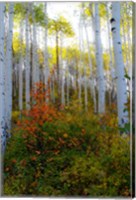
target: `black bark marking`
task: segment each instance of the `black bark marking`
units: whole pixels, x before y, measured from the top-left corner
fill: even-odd
[[[110,29],[112,30],[110,31],[113,31],[117,28],[114,27]]]
[[[124,125],[124,121],[125,122],[123,118],[122,117],[121,121]]]
[[[121,42],[118,42],[118,44],[121,44]]]
[[[111,18],[110,21],[111,23],[117,21],[113,18]]]

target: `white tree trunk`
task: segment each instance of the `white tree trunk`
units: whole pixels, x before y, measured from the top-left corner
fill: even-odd
[[[4,63],[5,59],[4,50],[4,31],[5,33],[4,26],[5,28],[4,23],[5,6],[5,3],[0,3],[0,128],[1,144],[1,152],[3,153],[5,149],[6,145],[6,135],[5,118],[5,92],[4,88],[5,90],[4,75],[4,66],[5,68]]]
[[[53,103],[55,103],[55,76],[54,78],[55,74],[53,74],[52,79],[52,95]]]
[[[100,23],[99,12],[98,3],[95,3],[95,35],[96,51],[96,59],[97,71],[98,87],[98,112],[100,113],[104,113],[105,111],[105,86],[104,79],[103,64],[102,53],[102,49],[100,33]]]
[[[91,53],[90,49],[89,40],[87,29],[85,21],[84,20],[84,25],[86,37],[88,52],[89,65],[90,69],[90,79],[89,83],[90,87],[90,92],[93,97],[94,109],[95,114],[97,111],[96,96],[95,88],[94,83],[94,77],[92,71],[92,64]]]
[[[22,20],[20,23],[20,53],[19,68],[19,109],[22,113],[23,105],[23,52],[22,54],[23,50],[22,48],[23,38],[23,29]]]
[[[47,89],[49,87],[47,86],[49,74],[48,59],[48,24],[47,9],[47,2],[45,2],[45,8],[44,12],[45,16],[45,26],[46,24],[45,31],[44,40],[45,44],[44,49],[45,47],[44,52],[44,65],[45,73],[44,71],[45,77],[45,84]]]
[[[26,109],[29,110],[30,108],[30,44],[29,40],[30,42],[29,37],[30,37],[29,32],[29,25],[30,27],[28,16],[29,18],[29,4],[27,4],[26,13],[26,20],[25,33],[26,47],[26,51],[25,66],[25,95],[26,105]]]
[[[128,18],[127,23],[127,36],[128,46],[128,50],[129,64],[129,75],[131,78],[131,74],[132,62],[132,44],[131,35],[132,35],[131,31],[132,31],[130,24],[130,20]],[[126,13],[129,17],[130,13],[131,8],[130,10],[128,3],[130,2],[126,2],[126,5],[127,13]]]
[[[109,17],[110,19],[109,14],[110,16],[109,9],[109,5],[110,4],[106,3],[106,10],[107,26],[108,40],[108,44],[109,60],[109,70],[107,79],[109,87],[108,86],[109,101],[110,106],[111,104],[111,99],[112,101],[111,96],[112,88],[114,87],[114,83],[113,80],[115,72],[112,60],[113,60],[112,51],[112,44],[111,37],[110,32],[111,34],[110,29],[110,24]]]
[[[84,71],[83,83],[84,85],[84,99],[85,111],[87,111],[88,98],[87,89],[87,82],[86,69],[86,65],[84,63],[84,56],[82,52],[85,52],[84,38],[83,29],[85,25],[84,14],[84,3],[82,3],[82,7],[81,14],[80,19],[81,17],[81,24],[80,29],[81,27],[80,35],[81,39],[80,37],[81,41],[81,61]]]
[[[65,105],[65,69],[64,69],[64,66],[62,64],[61,103],[62,105]],[[62,63],[63,64],[63,63]]]
[[[125,74],[127,74],[130,78],[131,76],[130,71],[131,67],[130,58],[129,59],[130,50],[132,52],[129,48],[128,44],[127,46],[127,41],[125,29],[124,24],[124,19],[125,15],[123,15],[122,24],[123,38],[124,48],[125,46],[124,57],[126,58],[123,58],[127,60],[126,61],[124,65],[125,70]],[[128,90],[130,90],[131,84],[130,85],[130,80],[129,79],[125,80],[127,81],[127,86]],[[130,97],[130,93],[127,93],[128,97]]]
[[[49,68],[48,64],[49,66],[48,59],[48,23],[47,8],[47,2],[45,2],[44,11],[45,25],[46,25],[45,29],[44,38],[44,75],[45,81],[44,81],[46,89],[47,91],[49,86],[48,84],[49,74],[50,76],[49,72]],[[46,102],[48,102],[48,95],[45,96]]]
[[[84,97],[85,111],[87,111],[88,101],[87,85],[87,81],[86,68],[86,64],[84,64],[84,58],[82,54],[82,61],[84,72],[83,82],[84,84]],[[85,52],[84,42],[83,33],[82,31],[82,39],[81,37],[82,45],[82,52]],[[83,32],[83,28],[82,26],[82,30]]]
[[[123,38],[124,48],[125,46],[125,52],[126,60],[125,67],[128,73],[129,65],[129,48],[127,44],[127,40],[126,35],[125,28],[124,24],[125,26],[124,21],[124,17],[123,15],[122,24]]]
[[[61,93],[61,103],[64,107],[65,103],[65,86],[64,88],[65,84],[65,67],[64,69],[65,66],[63,64],[63,59],[62,55],[63,49],[63,34],[61,34],[60,41],[60,81],[61,85],[60,83]]]
[[[67,100],[67,104],[69,107],[69,93],[70,81],[69,68],[69,64],[67,60],[67,66],[66,79],[67,77],[66,82],[67,86],[66,89],[66,93],[67,95],[66,96]]]
[[[81,56],[82,58],[81,53],[81,23],[79,23],[79,44],[80,56],[80,60],[78,66],[78,99],[80,104],[82,104],[82,100],[81,96],[82,92],[81,77],[81,66],[82,60]]]
[[[5,83],[6,99],[5,97],[6,105],[6,123],[8,131],[8,136],[10,136],[11,121],[12,107],[12,64],[13,66],[12,59],[12,44],[13,28],[13,17],[14,7],[14,3],[9,2],[9,14],[8,29],[7,42],[6,47],[6,51],[5,68]]]
[[[32,48],[33,46],[32,51],[32,79],[33,87],[35,87],[35,85],[38,81],[39,83],[39,68],[38,61],[37,46],[37,29],[35,19],[35,12],[33,8],[32,12],[33,28],[33,41]]]
[[[113,39],[114,53],[116,69],[117,83],[117,100],[118,114],[119,124],[122,128],[124,125],[124,124],[128,122],[128,112],[123,110],[126,108],[127,98],[126,83],[124,75],[125,75],[124,68],[123,58],[122,53],[122,49],[120,33],[120,4],[119,2],[116,2],[112,3],[112,12],[111,27],[112,35]]]

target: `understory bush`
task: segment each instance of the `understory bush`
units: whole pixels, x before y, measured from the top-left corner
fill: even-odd
[[[90,112],[86,113],[77,113],[75,118],[72,112],[68,112],[67,108],[62,111],[58,111],[52,106],[47,104],[43,101],[44,95],[39,97],[38,94],[42,89],[42,85],[40,85],[37,93],[35,93],[34,103],[32,107],[29,111],[23,113],[22,119],[17,121],[17,127],[13,129],[13,134],[11,138],[8,142],[4,160],[4,182],[3,193],[7,196],[20,196],[24,195],[41,196],[73,196],[104,197],[130,196],[130,155],[129,136],[123,137],[119,134],[116,124],[117,119],[113,116],[103,116],[99,117]]]

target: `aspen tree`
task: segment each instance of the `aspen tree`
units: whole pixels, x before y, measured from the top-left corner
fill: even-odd
[[[30,42],[29,37],[30,39],[29,28],[30,24],[29,23],[29,6],[30,6],[27,2],[26,13],[26,17],[25,32],[26,47],[26,51],[25,66],[25,95],[26,105],[26,109],[29,110],[30,108],[30,44],[29,40]]]
[[[45,27],[44,42],[44,70],[45,82],[46,90],[48,88],[48,84],[47,86],[49,74],[48,58],[48,24],[47,9],[47,2],[45,2],[44,12],[45,18]]]
[[[23,105],[23,67],[24,63],[23,58],[23,51],[22,47],[23,41],[23,28],[24,28],[22,24],[22,21],[20,21],[20,40],[19,38],[20,42],[20,58],[18,66],[19,68],[19,109],[22,113]]]
[[[108,90],[109,94],[109,102],[111,105],[111,99],[112,101],[111,97],[112,89],[114,90],[115,84],[114,85],[115,72],[113,62],[112,47],[112,42],[111,38],[112,40],[110,33],[111,33],[110,28],[110,19],[109,21],[110,17],[109,9],[109,5],[110,4],[106,3],[106,15],[107,25],[108,41],[108,45],[109,61],[109,75],[108,79],[109,83],[109,92]]]
[[[83,25],[84,23],[84,28],[85,32],[87,45],[88,52],[88,56],[90,71],[90,81],[89,79],[90,92],[93,97],[94,109],[95,114],[97,111],[96,96],[95,88],[94,83],[94,77],[92,71],[92,62],[91,55],[90,46],[88,33],[87,29],[87,25],[85,21],[85,20],[84,18]]]
[[[79,27],[79,43],[80,57],[80,61],[78,65],[78,96],[79,104],[81,105],[82,104],[82,100],[81,96],[82,92],[81,77],[81,69],[80,69],[82,61],[81,56],[81,20],[80,18]]]
[[[37,47],[37,29],[35,19],[35,13],[34,6],[33,4],[32,13],[33,29],[32,33],[33,37],[31,38],[33,38],[32,51],[32,76],[33,88],[35,85],[35,83],[39,82],[39,67],[38,62]]]
[[[95,35],[96,51],[96,59],[97,71],[98,87],[98,112],[100,113],[104,113],[105,111],[105,83],[104,79],[103,64],[102,53],[102,49],[100,33],[100,25],[99,8],[99,4],[97,3],[95,3]]]
[[[5,86],[4,79],[4,66],[5,68],[4,64],[5,60],[4,49],[4,32],[5,34],[4,26],[5,28],[4,23],[5,7],[5,3],[0,3],[0,128],[1,144],[1,152],[3,153],[5,149],[6,145],[6,135],[5,118],[5,89],[4,91],[5,87],[3,86]]]
[[[6,105],[6,123],[9,134],[8,134],[10,137],[11,122],[12,106],[12,70],[13,66],[12,57],[12,45],[13,29],[13,21],[14,7],[14,3],[10,2],[9,5],[9,10],[8,27],[8,33],[7,38],[6,51],[5,68],[5,83],[6,99],[5,97]]]
[[[127,98],[126,83],[125,76],[124,78],[125,73],[123,59],[122,53],[122,49],[120,33],[120,3],[118,2],[113,2],[112,5],[112,17],[110,21],[111,23],[111,28],[113,40],[114,54],[116,69],[117,90],[117,100],[118,114],[119,126],[124,127],[125,124],[128,123],[128,113],[126,109]]]
[[[66,79],[66,94],[67,104],[69,107],[69,93],[70,83],[70,79],[69,68],[69,64],[67,59],[67,65],[66,76],[67,74]]]
[[[60,43],[60,76],[61,90],[61,104],[64,105],[65,105],[65,68],[63,67],[65,67],[63,63],[62,53],[63,49],[63,34],[61,34],[61,36],[60,40],[61,38]]]

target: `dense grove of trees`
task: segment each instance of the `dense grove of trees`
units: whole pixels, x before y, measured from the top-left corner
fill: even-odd
[[[38,195],[60,195],[119,196],[127,196],[131,195],[129,178],[130,164],[129,149],[130,119],[131,85],[132,55],[132,2],[118,2],[94,3],[90,1],[81,3],[77,7],[78,31],[78,37],[69,21],[63,16],[58,16],[54,19],[48,17],[48,2],[44,2],[40,3],[36,2],[19,3],[15,2],[5,3],[0,2],[0,123],[1,145],[1,155],[3,156],[4,168],[3,174],[4,184],[4,194],[11,195],[33,194]],[[107,42],[107,48],[103,47],[102,29],[104,29]],[[43,181],[47,180],[47,187]],[[93,36],[94,41],[90,40]],[[54,46],[50,44],[53,41]],[[105,172],[102,166],[105,167]]]

